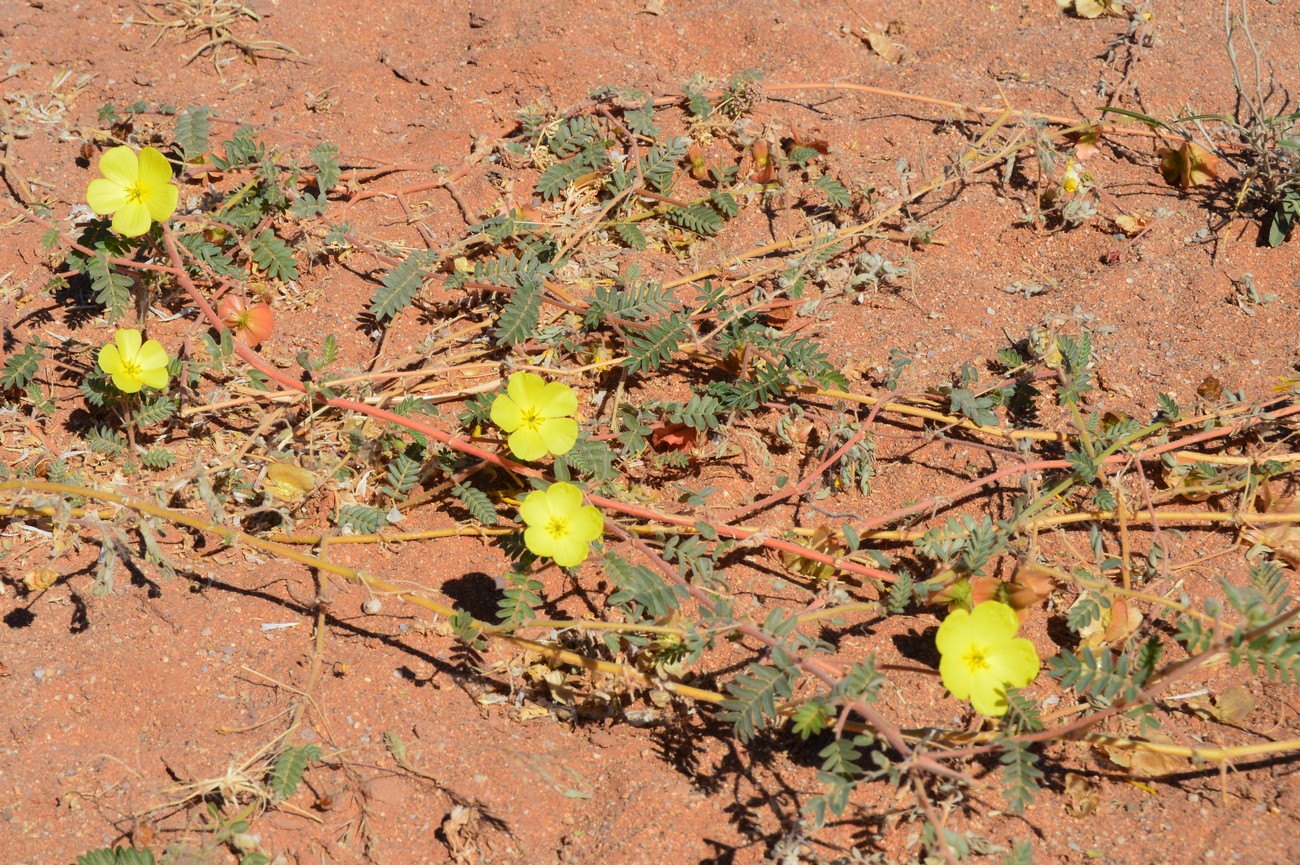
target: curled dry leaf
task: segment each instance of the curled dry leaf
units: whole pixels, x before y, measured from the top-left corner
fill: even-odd
[[[40,565],[27,572],[22,581],[27,590],[33,592],[43,591],[51,587],[59,578],[59,572],[48,565]]]
[[[1073,0],[1074,11],[1079,17],[1087,19],[1094,19],[1103,15],[1123,16],[1124,12],[1121,0]],[[1058,7],[1065,9],[1070,9],[1070,3],[1057,0]]]
[[[829,154],[829,144],[827,140],[815,138],[796,127],[791,126],[791,142],[794,148],[803,147],[808,147],[816,151],[823,156]]]
[[[1258,528],[1248,528],[1243,531],[1243,538],[1251,543],[1261,544],[1271,549],[1277,557],[1283,560],[1294,569],[1300,570],[1300,526],[1294,523],[1277,523]],[[1294,498],[1274,498],[1270,488],[1265,484],[1262,488],[1257,500],[1265,513],[1292,513],[1300,511],[1300,503]]]
[[[680,451],[687,451],[692,449],[696,446],[698,439],[698,430],[683,423],[664,421],[655,426],[652,430],[650,438],[652,446],[657,452]]]
[[[690,166],[690,173],[693,178],[697,180],[704,180],[707,176],[707,169],[705,160],[702,149],[698,143],[692,143],[687,150],[686,156]]]
[[[1099,787],[1094,781],[1076,773],[1070,772],[1065,774],[1065,782],[1064,787],[1067,798],[1066,809],[1071,816],[1078,818],[1086,817],[1095,811],[1099,802]]]
[[[1178,496],[1187,502],[1200,502],[1208,500],[1212,494],[1211,490],[1201,488],[1186,471],[1182,470],[1176,465],[1163,467],[1161,473],[1162,482],[1166,489],[1177,492]]]
[[[1101,745],[1099,749],[1109,761],[1134,773],[1152,777],[1160,777],[1185,769],[1189,765],[1187,759],[1179,755],[1143,748],[1143,743],[1148,742],[1155,745],[1164,744],[1174,744],[1170,738],[1158,732],[1154,732],[1146,739],[1134,738],[1131,745]]]
[[[315,488],[317,484],[316,477],[310,472],[290,461],[277,461],[270,464],[267,474],[265,488],[275,499],[288,503],[300,500]]]
[[[1256,703],[1252,695],[1245,689],[1239,686],[1232,686],[1212,700],[1205,697],[1194,698],[1186,703],[1187,709],[1202,719],[1228,724],[1240,724],[1256,709]]]
[[[750,179],[756,183],[763,185],[773,182],[775,178],[775,165],[771,155],[770,145],[766,140],[760,139],[753,143],[751,150],[754,166]]]
[[[1137,210],[1130,213],[1117,215],[1114,219],[1115,224],[1127,237],[1135,237],[1146,231],[1153,222],[1153,217],[1148,211]]]
[[[901,64],[908,62],[911,58],[913,53],[910,48],[896,41],[884,32],[863,30],[858,34],[871,51],[887,62]]]
[[[1081,645],[1096,648],[1117,645],[1127,639],[1140,625],[1143,617],[1140,611],[1125,598],[1114,598],[1108,610],[1103,610],[1100,616],[1079,631]]]
[[[1071,134],[1069,138],[1075,143],[1074,156],[1081,162],[1096,154],[1100,148],[1100,143],[1103,136],[1101,131],[1095,127],[1091,127]]]
[[[821,580],[828,580],[835,574],[835,567],[788,552],[781,554],[782,562],[786,568],[801,575]],[[819,552],[835,556],[843,554],[847,549],[838,532],[824,524],[815,528],[814,533],[807,543],[808,547]]]
[[[1220,176],[1220,160],[1214,154],[1190,141],[1185,141],[1178,149],[1162,148],[1160,152],[1160,171],[1167,183],[1187,189],[1208,183]]]

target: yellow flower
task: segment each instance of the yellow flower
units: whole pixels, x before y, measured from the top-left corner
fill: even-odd
[[[493,402],[490,413],[491,420],[509,435],[509,448],[516,458],[526,461],[536,460],[548,455],[561,455],[572,449],[577,440],[578,424],[572,416],[577,408],[577,399],[570,386],[557,382],[546,383],[539,375],[517,371],[509,377],[506,394],[498,396]]]
[[[977,605],[972,612],[962,609],[950,614],[941,625],[936,636],[936,645],[941,654],[940,672],[944,685],[954,697],[963,700],[969,699],[977,712],[992,717],[1002,716],[1007,712],[1006,691],[1007,687],[1023,687],[1036,679],[1040,669],[1040,661],[1034,646],[1028,639],[1014,637],[1020,625],[1015,611],[1003,602],[989,601]]]
[[[602,536],[604,526],[603,515],[596,507],[583,504],[583,494],[579,488],[566,482],[556,482],[544,491],[533,491],[521,503],[519,514],[527,526],[524,535],[525,545],[534,555],[553,558],[556,563],[565,567],[575,567],[587,558],[590,543]]]
[[[144,386],[159,389],[167,387],[170,358],[160,343],[151,339],[142,343],[141,331],[133,329],[117,329],[113,343],[103,346],[98,355],[98,365],[106,373],[111,376],[114,386],[123,393],[136,393]]]
[[[104,176],[91,181],[86,192],[87,203],[97,215],[113,214],[112,228],[126,237],[140,236],[148,231],[153,221],[163,222],[175,212],[178,201],[178,188],[172,184],[172,169],[164,156],[153,147],[144,147],[138,156],[129,146],[119,146],[106,151],[99,160],[99,170]]]
[[[1065,193],[1072,195],[1080,189],[1084,182],[1084,178],[1081,172],[1081,164],[1072,159],[1068,162],[1067,167],[1062,183],[1062,188]]]

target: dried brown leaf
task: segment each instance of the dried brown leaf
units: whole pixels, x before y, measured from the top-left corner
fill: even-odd
[[[1149,212],[1139,210],[1131,213],[1118,215],[1113,219],[1116,225],[1127,237],[1135,237],[1143,233],[1151,225],[1153,218]]]
[[[1086,817],[1095,811],[1099,802],[1099,791],[1098,786],[1094,781],[1071,771],[1065,775],[1066,811],[1072,816],[1078,818]]]
[[[22,582],[28,590],[34,592],[43,591],[51,587],[59,579],[59,572],[48,565],[40,565],[30,570],[23,578]]]
[[[316,478],[312,473],[292,462],[286,461],[276,461],[269,465],[265,487],[274,498],[284,502],[293,502],[299,500],[316,487]]]
[[[908,62],[911,58],[913,53],[910,48],[894,40],[882,32],[870,31],[861,33],[861,37],[873,53],[890,63],[902,64]]]
[[[1186,189],[1205,184],[1219,177],[1220,162],[1217,156],[1190,141],[1185,141],[1178,149],[1162,148],[1160,152],[1160,171],[1167,183]]]

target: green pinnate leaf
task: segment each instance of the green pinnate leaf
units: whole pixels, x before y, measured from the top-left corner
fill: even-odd
[[[536,186],[538,195],[545,200],[551,200],[558,196],[579,177],[587,173],[587,169],[582,165],[575,162],[557,162],[546,169],[538,179]]]
[[[305,771],[312,763],[320,761],[323,755],[321,749],[316,744],[307,744],[296,748],[292,746],[286,747],[279,755],[268,779],[269,786],[276,801],[283,801],[291,797],[297,790],[302,781]]]
[[[254,261],[257,265],[269,278],[290,281],[298,279],[299,274],[292,250],[268,228],[249,240],[249,244]]]
[[[376,508],[357,504],[342,505],[339,509],[338,525],[356,534],[374,534],[388,522],[386,512]]]
[[[41,340],[36,339],[8,357],[0,371],[0,389],[24,388],[33,381],[38,371],[40,362],[44,360],[44,349],[48,345]]]
[[[852,197],[848,190],[840,181],[829,175],[823,175],[814,181],[814,185],[825,193],[832,206],[838,208],[848,208],[852,203]]]
[[[498,523],[498,514],[495,507],[486,493],[476,488],[462,484],[457,484],[452,487],[453,492],[474,518],[484,525],[493,526]]]
[[[208,152],[211,124],[212,109],[205,106],[192,108],[177,116],[174,139],[181,149],[182,157],[186,163],[198,160]]]
[[[424,256],[416,254],[412,254],[381,278],[381,287],[372,295],[368,312],[378,320],[391,319],[410,305],[421,288],[426,277]]]
[[[107,319],[112,324],[123,317],[130,307],[132,298],[131,290],[133,283],[132,277],[117,272],[109,262],[109,254],[100,246],[91,258],[85,260],[86,270],[91,279],[96,301],[104,306]]]
[[[339,149],[337,145],[327,142],[322,142],[312,148],[309,155],[311,160],[315,163],[317,172],[317,185],[322,194],[332,189],[338,182],[340,175],[340,169],[338,161]]]

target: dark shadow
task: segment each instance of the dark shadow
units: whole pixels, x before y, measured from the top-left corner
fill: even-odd
[[[483,572],[470,572],[445,582],[441,586],[442,593],[455,602],[457,607],[468,612],[477,619],[487,622],[495,622],[498,618],[497,612],[498,604],[504,596],[503,591],[497,587],[494,578]]]
[[[937,670],[940,658],[935,643],[938,626],[934,625],[919,633],[912,633],[896,635],[891,638],[895,646],[902,656],[906,658]]]
[[[73,610],[69,625],[69,633],[78,634],[86,632],[90,625],[87,605],[83,597],[76,591],[69,591],[69,598],[73,606]]]
[[[12,629],[19,629],[29,627],[35,620],[35,616],[27,607],[17,607],[6,614],[3,618],[4,623]]]
[[[1064,651],[1072,652],[1078,647],[1079,637],[1069,628],[1066,617],[1062,615],[1049,617],[1046,624],[1046,628],[1049,638]]]

